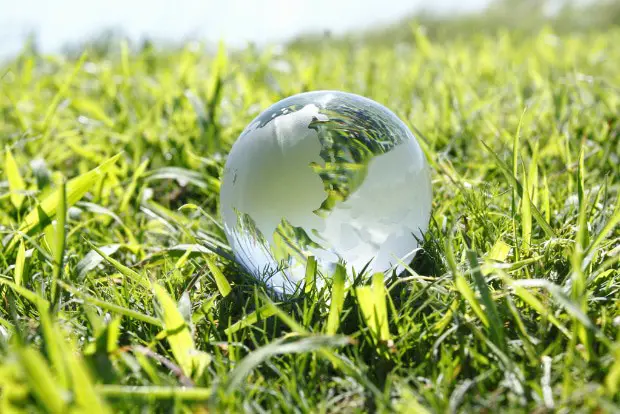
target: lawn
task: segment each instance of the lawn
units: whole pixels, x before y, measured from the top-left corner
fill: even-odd
[[[203,48],[195,42],[165,49],[148,43],[132,47],[124,42],[85,45],[65,54],[43,55],[30,48],[0,66],[0,412],[331,412],[619,412],[620,395],[620,26],[594,23],[586,27],[559,24],[475,29],[475,19],[441,22],[433,19],[357,37],[300,39],[289,47]],[[423,246],[406,273],[344,279],[341,271],[321,291],[313,286],[314,269],[308,269],[308,283],[292,296],[278,296],[246,274],[233,260],[219,219],[218,196],[226,155],[239,133],[260,111],[285,96],[316,89],[338,89],[365,95],[389,107],[415,132],[433,169],[433,215]]]

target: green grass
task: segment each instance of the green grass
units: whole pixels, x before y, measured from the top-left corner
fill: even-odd
[[[282,51],[247,49],[209,54],[192,45],[166,51],[149,46],[133,52],[123,43],[103,52],[86,47],[78,59],[24,52],[0,69],[0,235],[0,412],[142,412],[142,407],[163,412],[251,411],[318,412],[400,411],[405,412],[618,412],[620,384],[620,158],[620,28],[610,26],[575,32],[542,28],[528,34],[509,30],[455,37],[428,36],[416,25],[402,41],[320,41],[319,46],[298,45]],[[319,291],[313,286],[314,266],[307,273],[308,285],[293,297],[277,298],[235,265],[218,220],[218,194],[226,153],[246,124],[268,105],[288,95],[315,89],[339,89],[365,95],[387,105],[415,131],[433,168],[434,205],[430,231],[408,274],[356,281],[343,287],[342,269],[338,269],[335,284]]]

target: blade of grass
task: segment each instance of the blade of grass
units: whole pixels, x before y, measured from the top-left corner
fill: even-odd
[[[316,280],[317,262],[315,256],[310,256],[307,260],[306,266],[305,279],[305,285],[304,291],[307,295],[314,290]]]
[[[346,336],[336,335],[314,335],[294,341],[284,342],[291,339],[286,337],[277,340],[252,352],[239,362],[239,363],[231,373],[229,377],[226,389],[230,392],[234,391],[240,387],[241,383],[249,374],[256,367],[271,357],[276,355],[291,354],[300,354],[317,351],[327,348],[334,348],[346,346],[350,342]]]
[[[192,388],[173,386],[139,386],[127,385],[97,384],[94,389],[100,394],[105,397],[126,399],[132,401],[137,398],[144,398],[150,400],[163,400],[186,401],[206,401],[212,398],[213,392],[211,388],[192,387]]]
[[[122,274],[131,280],[137,283],[145,288],[150,288],[151,284],[147,277],[133,270],[107,255],[107,254],[100,249],[93,245],[92,243],[88,242],[92,249],[96,252],[105,260],[118,270]]]
[[[92,305],[97,306],[108,311],[133,319],[144,322],[157,327],[162,327],[163,325],[159,319],[153,317],[112,303],[107,302],[82,292],[70,285],[61,281],[58,283],[63,289],[75,296]]]
[[[526,186],[529,196],[533,205],[538,205],[538,189],[539,185],[538,178],[538,168],[539,146],[539,141],[534,141],[534,147],[531,159],[529,163],[527,177],[527,186]],[[525,176],[525,169],[524,172],[524,178]]]
[[[530,198],[530,193],[528,189],[528,182],[525,177],[525,170],[523,170],[523,177],[524,181],[523,186],[523,193],[521,201],[521,211],[522,242],[521,249],[527,254],[529,251],[531,246],[532,228],[532,220],[531,207],[533,204]]]
[[[361,286],[355,288],[356,296],[366,325],[369,329],[376,344],[387,342],[390,338],[388,315],[386,300],[387,293],[384,283],[384,273],[377,273],[373,275],[371,286]]]
[[[294,332],[298,334],[309,334],[310,332],[304,327],[300,324],[292,317],[281,309],[267,297],[264,295],[260,295],[262,300],[274,315],[280,319],[284,323]]]
[[[119,213],[123,213],[126,212],[128,207],[131,200],[136,194],[136,190],[138,181],[143,175],[149,163],[148,158],[140,164],[134,173],[132,177],[131,181],[129,185],[124,193],[122,200],[119,206]]]
[[[30,302],[36,305],[41,305],[45,307],[49,307],[49,302],[45,299],[34,292],[16,284],[15,283],[0,277],[0,284],[8,286],[14,291],[18,294],[23,297]]]
[[[78,406],[90,413],[97,414],[104,414],[112,412],[103,399],[98,395],[94,384],[81,356],[74,352],[68,352],[68,356],[67,367],[71,376],[73,387],[73,395]]]
[[[470,269],[477,289],[480,294],[482,303],[484,306],[485,312],[488,317],[489,327],[491,337],[496,345],[504,352],[506,352],[506,346],[504,328],[498,312],[497,307],[491,295],[487,282],[482,274],[476,253],[472,250],[467,250],[467,257],[470,265]]]
[[[451,241],[451,235],[450,239],[446,240],[444,244],[446,255],[446,259],[451,270],[456,289],[470,306],[478,318],[485,327],[489,328],[489,321],[486,315],[475,296],[474,292],[463,275],[458,270]]]
[[[13,156],[13,155],[9,147],[6,147],[5,154],[5,164],[4,166],[8,181],[10,193],[10,198],[13,205],[18,211],[21,207],[25,198],[23,193],[26,189],[26,185],[19,171],[19,167]]]
[[[521,128],[523,123],[523,119],[525,115],[527,108],[525,108],[521,114],[517,128],[516,132],[513,137],[513,144],[512,153],[513,157],[512,162],[512,174],[516,181],[518,179],[518,156],[520,152],[519,144],[520,138]],[[512,203],[512,213],[514,218],[516,216],[518,203],[517,198],[517,194],[521,196],[516,187],[513,186]]]
[[[482,144],[493,157],[511,186],[516,190],[519,196],[523,197],[523,187],[516,177],[510,170],[503,160],[485,143],[481,141]],[[556,237],[555,232],[542,216],[540,212],[535,205],[531,205],[531,212],[533,217],[549,237]]]
[[[615,208],[611,216],[599,233],[593,238],[584,253],[585,258],[586,257],[592,254],[595,249],[605,240],[606,236],[610,233],[617,227],[620,222],[620,195],[618,195]]]
[[[340,325],[340,320],[342,312],[345,294],[345,287],[346,269],[340,264],[338,264],[334,273],[331,294],[331,301],[329,313],[325,330],[326,334],[336,334]]]
[[[69,374],[66,369],[65,358],[69,357],[63,348],[62,339],[58,332],[58,326],[54,325],[48,311],[48,307],[44,306],[38,303],[40,329],[41,329],[45,347],[46,355],[50,362],[57,382],[62,389],[69,389]]]
[[[106,115],[105,111],[98,101],[86,98],[73,98],[70,103],[71,107],[77,111],[78,113],[87,115],[88,117],[101,122],[105,124],[108,128],[112,128],[114,126],[114,122],[111,118]]]
[[[269,305],[265,305],[259,309],[250,313],[246,315],[241,319],[224,330],[225,334],[229,336],[249,326],[253,325],[260,320],[262,320],[274,315],[276,312],[273,306]]]
[[[578,200],[579,204],[578,227],[576,235],[575,246],[571,259],[572,263],[572,274],[571,299],[579,304],[579,309],[582,314],[587,315],[588,309],[588,300],[587,277],[583,267],[584,253],[589,243],[589,235],[587,215],[588,210],[587,205],[588,201],[585,192],[584,184],[585,180],[584,159],[584,144],[582,143],[580,150],[578,163],[577,180]],[[576,334],[584,347],[586,360],[590,359],[593,351],[591,338],[587,330],[588,327],[582,318],[575,317],[574,321],[577,325]],[[585,317],[588,323],[589,318]]]
[[[511,248],[511,246],[506,243],[501,239],[498,239],[492,247],[487,256],[487,260],[488,259],[498,262],[505,262],[507,258]]]
[[[482,309],[475,296],[475,294],[467,282],[464,276],[460,274],[455,274],[455,285],[457,289],[470,306],[485,327],[489,328],[489,321],[486,314]]]
[[[154,284],[153,289],[161,310],[161,318],[172,353],[177,363],[181,368],[187,377],[191,377],[195,370],[202,371],[210,361],[208,354],[199,352],[195,349],[194,341],[190,329],[182,315],[179,311],[176,303],[164,288],[158,284]]]
[[[66,201],[65,208],[71,207],[85,195],[93,186],[114,164],[120,157],[121,154],[117,154],[99,166],[92,170],[68,181],[66,185]],[[59,192],[63,190],[58,190],[45,198],[36,208],[29,212],[23,220],[20,226],[20,231],[24,233],[28,234],[41,224],[39,210],[41,211],[48,217],[56,215],[59,205]],[[13,238],[6,251],[11,251],[17,239]]]
[[[223,298],[229,295],[232,289],[227,279],[226,278],[211,258],[207,257],[205,260],[208,267],[216,283],[218,289]]]
[[[566,336],[570,338],[570,332],[545,306],[539,299],[530,292],[524,288],[520,286],[513,285],[514,290],[514,294],[533,309],[540,315],[554,325],[561,332]]]
[[[605,386],[609,395],[612,397],[617,396],[620,389],[620,341],[616,341],[614,348],[614,354],[615,358],[605,378]]]
[[[62,413],[67,412],[66,404],[62,396],[61,391],[57,386],[56,380],[49,369],[47,361],[35,350],[31,348],[24,348],[18,351],[19,359],[26,375],[26,379],[36,398],[49,413]]]
[[[14,272],[14,281],[16,285],[21,286],[23,281],[25,271],[26,263],[26,255],[25,246],[22,240],[19,245],[15,263]]]
[[[543,187],[541,196],[542,200],[542,207],[544,215],[546,222],[551,223],[551,200],[550,202],[551,197],[546,174],[543,174]]]
[[[54,304],[58,303],[57,286],[57,282],[62,279],[63,273],[64,260],[66,237],[66,231],[65,227],[67,210],[66,203],[66,184],[64,180],[62,180],[59,186],[58,199],[58,205],[56,211],[56,225],[54,239],[53,260],[54,258],[52,279],[51,296]]]

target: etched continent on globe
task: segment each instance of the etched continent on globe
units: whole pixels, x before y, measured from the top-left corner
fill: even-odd
[[[242,133],[230,151],[226,164],[220,198],[225,231],[236,258],[248,271],[280,292],[292,292],[304,277],[307,258],[314,255],[323,274],[329,276],[338,262],[345,263],[349,271],[386,271],[410,261],[428,224],[432,199],[429,167],[419,144],[404,123],[385,107],[364,97],[337,91],[317,91],[292,96],[273,105],[257,117]]]

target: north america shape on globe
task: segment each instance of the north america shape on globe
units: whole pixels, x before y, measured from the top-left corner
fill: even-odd
[[[307,257],[314,256],[323,275],[330,277],[337,263],[344,263],[349,272],[366,270],[371,273],[402,268],[402,264],[410,261],[429,222],[432,194],[429,168],[418,142],[400,119],[385,107],[367,98],[339,91],[317,91],[292,96],[273,105],[258,116],[242,133],[233,146],[227,159],[220,196],[221,211],[226,235],[237,260],[252,274],[279,292],[291,293],[304,278]]]

